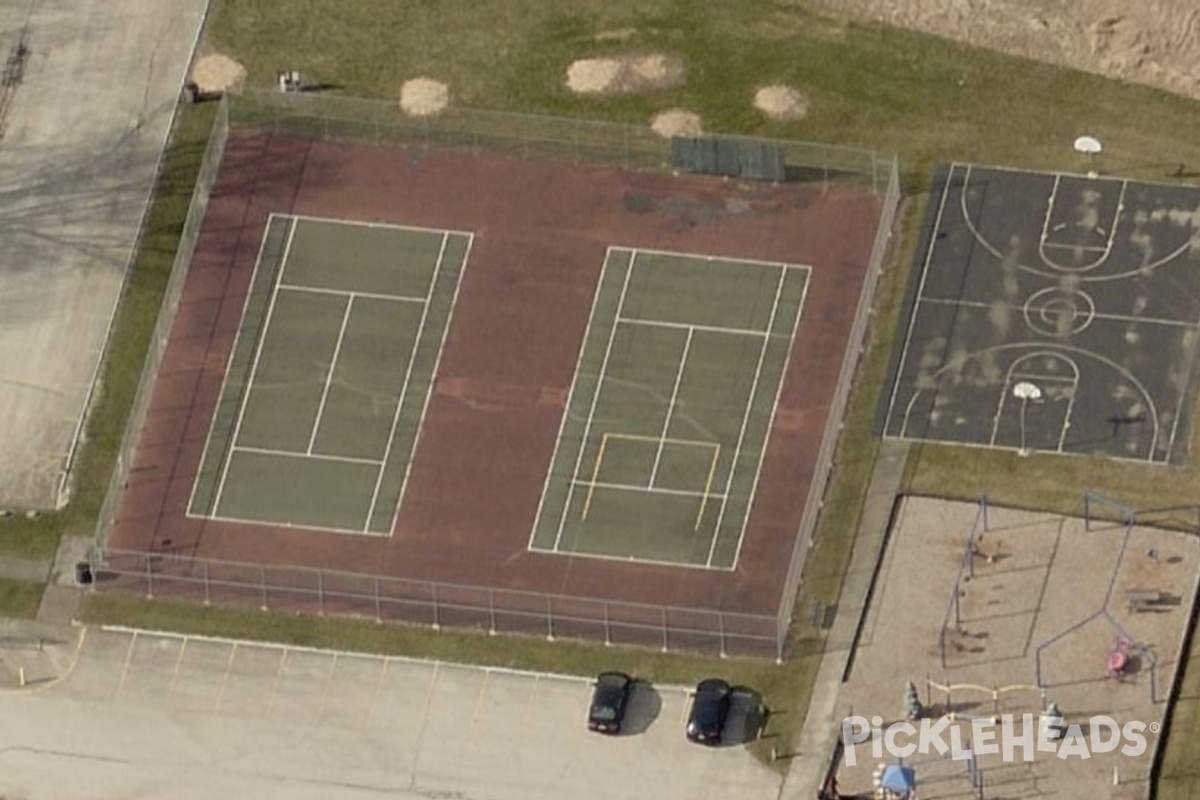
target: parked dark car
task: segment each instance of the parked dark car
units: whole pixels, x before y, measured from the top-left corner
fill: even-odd
[[[686,736],[690,741],[711,746],[721,744],[722,735],[729,712],[732,688],[726,681],[716,678],[710,678],[701,681],[697,684],[687,721]]]
[[[605,734],[616,734],[620,732],[633,684],[632,678],[624,673],[613,671],[599,673],[594,684],[593,694],[588,716],[588,728],[592,731]]]

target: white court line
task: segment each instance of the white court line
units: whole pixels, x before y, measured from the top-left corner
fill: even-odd
[[[994,446],[999,436],[999,429],[1004,417],[1004,412],[1012,393],[1012,389],[1019,383],[1028,381],[1040,386],[1050,383],[1055,383],[1078,387],[1081,374],[1079,366],[1073,358],[1065,357],[1048,350],[1035,350],[1016,359],[1009,365],[1004,383],[1001,389],[988,445]],[[1044,373],[1024,372],[1019,369],[1024,362],[1048,356],[1054,360],[1067,362],[1073,373],[1072,377],[1053,375]],[[1071,398],[1066,415],[1061,425],[1058,450],[1061,451],[1069,426],[1070,410],[1076,391],[1071,391]],[[1019,415],[1024,413],[1023,408],[1028,404],[1028,400],[1020,400],[1017,411]],[[1034,403],[1045,401],[1040,399]]]
[[[1174,327],[1196,328],[1198,323],[1144,316],[1138,316],[1108,313],[1098,311],[1092,314],[1094,320],[1153,324]],[[993,308],[995,304],[987,302],[945,298],[926,297],[922,299],[922,303],[930,305],[957,306],[968,308],[987,309]],[[1023,311],[1025,306],[1007,305],[1007,309],[1013,311]]]
[[[738,437],[725,484],[724,495],[728,495],[736,472],[752,407],[757,393],[768,343],[765,338],[761,343],[760,352],[754,376],[751,390],[747,398]],[[728,504],[723,501],[716,521],[705,566],[711,566],[723,520]],[[780,270],[775,296],[767,330],[772,330],[778,312],[786,271]],[[766,436],[764,436],[762,451],[766,450]],[[750,509],[747,505],[746,518],[750,513]],[[784,377],[781,373],[780,381],[781,385]]]
[[[556,553],[560,545],[575,486],[574,481],[578,479],[580,467],[586,450],[594,415],[602,390],[604,378],[618,327],[617,320],[622,314],[629,284],[636,265],[636,253],[631,253],[621,292],[601,367],[598,374],[596,387],[591,401],[583,435],[574,467],[571,473],[571,482],[568,487],[568,494],[561,513],[553,548]]]
[[[227,476],[248,401],[252,392],[254,379],[262,352],[270,330],[270,324],[279,290],[279,284],[283,279],[297,223],[293,220],[281,258],[281,263],[264,321],[262,330],[255,353],[244,393],[241,400],[230,442],[230,446],[224,465],[212,508],[214,513],[218,512]]]
[[[417,333],[414,339],[400,394],[397,401],[382,461],[378,473],[362,532],[367,534],[374,513],[395,434],[405,401],[428,315],[430,305],[427,301],[422,310]],[[430,286],[430,294],[436,286],[450,234],[444,233]]]
[[[297,220],[328,225],[338,225],[348,227],[360,227],[386,229],[422,233],[436,234],[440,236],[451,235],[471,236],[470,232],[447,229],[416,226],[377,221],[367,221],[321,217],[311,215],[294,214],[285,216],[289,216]]]
[[[200,519],[208,521],[251,526],[266,526],[291,530],[303,530],[360,537],[364,536],[371,537],[386,538],[390,534],[382,534],[368,531],[364,533],[359,527],[352,527],[340,528],[307,523],[302,523],[283,521],[272,519],[256,519],[227,515],[221,515],[215,514],[209,515],[187,514],[189,519]]]
[[[318,287],[313,287],[295,284],[281,284],[280,288],[285,290],[345,297],[360,297],[387,301],[421,303],[427,302],[427,298],[398,295],[392,295],[354,290],[341,290]]]
[[[947,173],[943,192],[934,224],[929,232],[929,239],[921,274],[910,317],[905,339],[896,373],[885,421],[885,432],[890,426],[905,367],[912,345],[912,341],[925,291],[925,287],[938,234],[941,227],[943,214],[950,194],[954,172],[959,165],[952,164]],[[908,414],[906,413],[899,432],[899,437],[904,438],[908,422]]]
[[[571,484],[592,488],[628,491],[646,494],[655,494],[686,497],[707,497],[711,499],[717,499],[724,500],[727,495],[707,493],[703,491],[687,490],[680,490],[657,487],[649,487],[611,483],[602,481],[584,480],[571,480]]]
[[[374,459],[370,459],[329,455],[278,450],[266,448],[239,446],[233,446],[235,451],[269,456],[344,463],[377,466],[384,462]]]
[[[554,466],[558,456],[565,428],[570,417],[571,404],[578,381],[584,355],[586,351],[596,310],[613,253],[619,250],[630,253],[630,267],[632,263],[632,252],[610,246],[606,251],[600,276],[594,290],[592,303],[581,342],[571,383],[568,392],[560,422],[559,430],[552,451],[551,461],[547,469],[547,475],[534,517],[534,523],[527,545],[527,549],[535,549],[534,544],[539,523],[554,472]]]
[[[1056,202],[1057,193],[1063,176],[1055,176],[1051,194],[1047,202],[1047,211],[1045,216],[1039,241],[1039,257],[1046,266],[1057,269],[1068,274],[1083,274],[1098,268],[1107,261],[1113,252],[1112,248],[1120,222],[1120,216],[1124,206],[1124,198],[1128,182],[1121,180],[1112,226],[1107,235],[1107,243],[1105,247],[1076,247],[1072,245],[1047,242],[1051,219]],[[1046,250],[1048,246],[1061,248],[1082,249],[1102,253],[1101,257],[1082,268],[1068,268],[1048,258]]]
[[[319,431],[323,414],[334,373],[336,369],[349,319],[352,313],[354,299],[354,295],[350,295],[346,302],[343,317],[327,373],[312,430],[307,446],[306,455],[313,456],[313,447]]]
[[[246,312],[253,296],[255,284],[268,238],[268,234],[276,218],[284,218],[270,212],[259,246],[258,252],[245,299],[233,343],[227,358],[220,389],[210,422],[200,465],[201,470],[208,456],[219,410],[226,391],[232,362],[236,354],[243,330]],[[199,473],[193,481],[187,509],[189,516],[195,500],[195,495],[200,482]]]
[[[774,267],[785,269],[809,269],[805,266],[791,263],[720,256],[705,253],[701,254],[651,249],[637,247],[639,248],[612,248],[631,253],[635,257],[640,253],[680,258],[695,261],[720,262],[749,265]]]
[[[753,336],[757,338],[770,337],[768,332],[749,329],[731,328],[698,324],[682,323],[627,317],[618,317],[616,321],[634,325],[701,331],[724,334]]]
[[[417,444],[419,440],[432,392],[440,367],[440,363],[458,299],[463,277],[467,268],[474,238],[473,234],[465,234],[467,241],[460,263],[454,290],[446,316],[438,349],[429,377],[429,382],[409,454],[405,464],[400,490],[398,494],[390,528],[387,535],[395,528],[403,499],[405,495]],[[430,300],[436,282],[430,288]],[[441,260],[441,255],[439,255],[439,265]],[[461,236],[464,234],[452,234]]]
[[[779,402],[796,336],[798,325],[803,316],[803,312],[811,277],[811,270],[805,280],[804,288],[792,323],[791,334],[781,369],[766,433],[764,436],[753,483],[747,503],[746,509],[730,569],[735,567],[739,558],[755,499],[765,457],[779,406]],[[708,565],[711,566],[711,550]],[[714,547],[716,539],[714,535]]]
[[[656,479],[664,446],[664,441],[668,435],[674,409],[676,405],[678,393],[686,367],[688,355],[694,334],[694,330],[689,329],[684,345],[666,415],[657,445],[655,458],[653,464],[648,488],[653,489]]]

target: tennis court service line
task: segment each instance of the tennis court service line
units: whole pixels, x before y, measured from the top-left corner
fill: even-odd
[[[687,330],[693,332],[698,331],[723,334],[740,335],[755,337],[767,337],[771,335],[767,332],[758,330],[676,322],[650,319],[626,317],[618,317],[616,322],[634,325]]]
[[[344,456],[326,455],[318,453],[309,453],[268,448],[236,445],[232,448],[239,452],[265,455],[275,457],[282,457],[355,464],[374,465],[380,465],[384,462],[375,459],[369,459]]]
[[[295,284],[285,284],[281,283],[279,288],[291,291],[356,298],[364,298],[400,302],[424,303],[428,301],[428,297],[418,297],[361,291],[357,290],[342,290],[319,287],[313,287]]]

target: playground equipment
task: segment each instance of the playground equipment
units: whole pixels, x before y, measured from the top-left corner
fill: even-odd
[[[894,764],[881,763],[876,767],[873,778],[874,797],[878,800],[917,800],[915,772],[911,767],[905,766],[901,761]]]
[[[937,708],[952,721],[959,719],[988,719],[998,723],[1001,715],[1040,712],[1046,703],[1045,691],[1039,686],[1019,684],[991,687],[974,684],[940,684],[927,677],[926,708]],[[972,708],[990,702],[986,713],[968,712],[963,706],[983,694],[982,702],[973,704]],[[941,694],[942,702],[938,704],[933,703],[933,695],[935,691]],[[1022,694],[1026,695],[1023,702],[1020,698]]]

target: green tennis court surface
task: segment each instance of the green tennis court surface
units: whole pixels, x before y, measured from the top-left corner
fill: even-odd
[[[530,544],[534,550],[729,569],[736,563],[796,324],[803,304],[809,272],[802,266],[613,248],[608,252]]]
[[[389,534],[406,483],[409,466],[471,242],[470,234],[273,215],[267,226],[245,309],[189,506],[189,515],[239,521],[256,521],[371,534]]]

